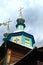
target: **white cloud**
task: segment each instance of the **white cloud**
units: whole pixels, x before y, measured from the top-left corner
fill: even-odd
[[[4,21],[10,17],[10,16],[8,12],[3,8],[0,7],[0,23],[2,22],[6,22]]]

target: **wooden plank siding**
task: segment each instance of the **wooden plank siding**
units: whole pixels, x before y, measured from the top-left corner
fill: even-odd
[[[8,65],[12,64],[14,65],[18,65],[18,63],[20,63],[23,64],[21,63],[25,64],[26,63],[28,65],[33,65],[31,64],[36,65],[43,65],[43,47],[39,48],[34,48],[33,50],[29,48],[23,47],[25,46],[18,45],[14,43],[8,41],[7,44],[7,59],[9,54],[9,57],[10,55],[8,63],[6,60],[7,64]],[[4,57],[6,54],[6,52],[4,44],[3,44],[0,49],[0,65],[3,65],[3,61]],[[14,62],[15,64],[13,64]],[[30,53],[29,54],[29,52],[30,52]],[[15,63],[15,62],[16,62],[17,63]]]

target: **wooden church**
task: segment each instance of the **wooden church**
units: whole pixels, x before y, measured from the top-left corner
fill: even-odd
[[[7,37],[4,38],[4,42],[0,48],[0,65],[20,65],[21,64],[22,65],[24,64],[29,65],[33,65],[31,64],[36,65],[40,65],[42,64],[43,65],[43,47],[38,49],[35,47],[34,49],[33,46],[35,43],[34,36],[25,32],[24,31],[25,26],[26,27],[25,23],[25,19],[22,17],[22,13],[20,8],[20,16],[17,20],[17,24],[16,27],[18,31],[17,31],[13,33],[7,34],[6,32],[5,36]],[[39,61],[37,61],[38,59]],[[39,63],[41,62],[41,64]],[[41,60],[41,61],[40,61],[40,60]]]

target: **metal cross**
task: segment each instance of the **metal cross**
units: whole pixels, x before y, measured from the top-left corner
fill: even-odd
[[[22,10],[23,8],[21,6],[19,12],[20,12],[20,16],[22,19]]]
[[[7,32],[10,33],[9,24],[11,22],[10,18],[7,23]]]

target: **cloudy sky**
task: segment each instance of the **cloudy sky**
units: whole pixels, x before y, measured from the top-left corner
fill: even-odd
[[[26,28],[25,29],[26,32],[31,34],[34,35],[35,41],[36,42],[35,45],[37,45],[39,48],[39,46],[43,46],[43,0],[0,0],[0,23],[5,22],[7,22],[9,18],[10,18],[12,22],[10,24],[10,31],[13,32],[17,29],[15,28],[16,22],[16,20],[19,15],[19,11],[18,11],[20,7],[23,7],[23,15],[25,19]],[[3,35],[6,30],[7,27],[5,26],[0,26],[0,45],[4,42],[2,41],[3,39]]]

